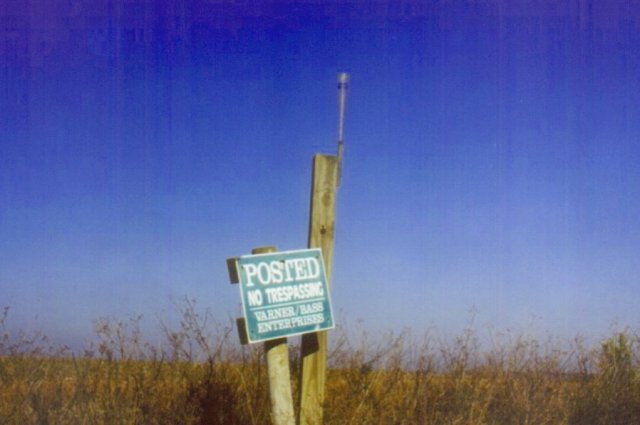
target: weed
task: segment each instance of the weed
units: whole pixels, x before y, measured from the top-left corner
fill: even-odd
[[[522,335],[496,337],[488,351],[480,350],[476,334],[471,328],[452,340],[435,339],[428,334],[417,339],[408,331],[387,334],[373,341],[363,330],[355,340],[339,330],[332,333],[325,413],[325,424],[435,424],[502,425],[512,424],[623,425],[640,422],[640,339],[628,330],[607,339],[597,349],[587,350],[579,338],[569,343],[542,343]],[[156,346],[146,341],[140,330],[141,317],[135,316],[127,320],[105,318],[95,321],[96,340],[79,355],[56,345],[40,333],[9,332],[5,324],[9,311],[6,307],[0,317],[0,424],[185,424],[189,425],[242,424],[256,425],[269,423],[270,411],[264,354],[260,346],[239,346],[232,336],[232,325],[215,322],[208,311],[198,312],[195,301],[185,299],[177,308],[180,321],[176,328],[160,323],[165,341]],[[293,366],[298,360],[292,347]]]

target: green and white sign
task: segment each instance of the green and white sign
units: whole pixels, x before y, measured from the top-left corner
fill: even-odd
[[[334,328],[330,297],[321,249],[312,249],[269,253],[243,256],[235,259],[245,319],[248,341],[252,343],[284,337]]]

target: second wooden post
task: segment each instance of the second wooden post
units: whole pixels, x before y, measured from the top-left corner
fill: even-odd
[[[337,156],[318,154],[314,156],[309,234],[309,248],[315,248],[320,247],[324,258],[327,283],[331,283],[335,220],[336,193],[338,180],[339,161]],[[325,389],[327,351],[327,331],[303,334],[301,346],[301,377],[299,425],[317,425],[322,424]]]

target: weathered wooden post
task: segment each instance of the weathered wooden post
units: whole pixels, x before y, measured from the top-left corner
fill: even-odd
[[[276,425],[295,425],[295,420],[292,395],[290,375],[289,353],[288,349],[287,338],[279,338],[273,340],[265,341],[264,348],[266,353],[267,367],[269,382],[269,390],[271,405],[272,422]],[[276,247],[260,247],[252,249],[252,254],[261,254],[275,252]]]
[[[274,425],[295,425],[295,420],[290,375],[289,354],[288,349],[287,338],[276,338],[278,339],[269,340],[264,343],[264,348],[266,355],[267,367],[269,382],[269,392],[271,404],[271,411],[272,421]],[[231,283],[240,283],[239,273],[237,267],[237,258],[229,258],[227,262],[229,269]],[[240,335],[240,339],[243,344],[248,343],[248,337],[246,329],[246,318],[238,320],[238,330]],[[276,252],[276,248],[272,246],[253,248],[251,252],[253,255],[271,253]]]
[[[338,75],[338,101],[339,109],[338,132],[338,156],[318,154],[314,156],[311,195],[311,207],[308,242],[310,248],[320,247],[325,261],[325,268],[329,285],[331,281],[334,241],[336,194],[341,179],[343,148],[344,144],[344,122],[348,74],[342,73]],[[327,335],[325,331],[302,335],[301,348],[301,377],[299,425],[320,425],[323,420],[323,408],[325,393],[327,349]]]

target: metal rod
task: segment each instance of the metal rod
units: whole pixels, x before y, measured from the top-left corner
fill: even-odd
[[[338,90],[338,166],[337,186],[341,184],[342,165],[344,146],[344,127],[346,108],[347,92],[348,88],[349,74],[345,73],[340,73],[337,78],[338,86],[337,84]]]
[[[347,91],[348,87],[349,74],[345,73],[339,73],[338,76],[338,109],[339,113],[338,128],[338,142],[344,142],[344,124],[346,108]]]

